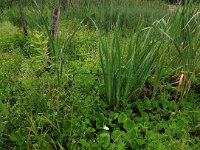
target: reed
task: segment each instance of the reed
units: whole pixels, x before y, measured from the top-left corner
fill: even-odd
[[[198,40],[200,36],[199,26],[200,22],[199,18],[200,14],[199,7],[194,7],[193,5],[193,1],[190,1],[186,0],[184,5],[182,6],[180,5],[173,17],[172,16],[170,21],[165,25],[165,29],[163,28],[159,28],[159,30],[168,42],[167,45],[173,44],[170,48],[171,52],[172,51],[176,50],[176,58],[175,56],[177,68],[180,68],[178,73],[179,79],[180,77],[179,82],[177,87],[176,98],[174,99],[182,98],[187,95],[187,94],[190,89],[191,85],[191,81],[195,74],[198,61],[200,46],[200,41]],[[183,79],[184,76],[184,81]]]
[[[99,32],[100,47],[99,50],[101,63],[101,67],[103,71],[104,78],[104,82],[105,94],[108,105],[112,108],[112,107],[119,106],[119,103],[124,100],[132,101],[136,100],[139,96],[142,89],[147,79],[150,75],[155,65],[155,61],[157,60],[158,56],[157,54],[160,48],[161,43],[156,39],[153,38],[155,33],[153,27],[142,28],[138,28],[137,32],[134,34],[127,47],[122,47],[122,43],[120,43],[120,33],[117,27],[112,36],[107,38],[103,38],[97,26],[96,27]],[[108,42],[110,38],[112,41]]]

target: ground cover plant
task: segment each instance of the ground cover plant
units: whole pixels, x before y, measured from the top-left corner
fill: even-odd
[[[195,1],[184,1],[184,3],[177,3],[173,5],[173,12],[168,2],[174,1],[142,0],[133,1],[129,0],[67,0],[50,0],[20,0],[20,6],[17,0],[2,1],[0,3],[1,14],[0,19],[0,123],[0,149],[4,150],[11,149],[34,149],[38,150],[68,149],[72,150],[83,149],[89,149],[94,150],[98,149],[115,150],[136,149],[153,150],[169,150],[173,149],[182,150],[195,150],[200,149],[200,64],[199,58],[200,50],[200,17],[199,4]]]

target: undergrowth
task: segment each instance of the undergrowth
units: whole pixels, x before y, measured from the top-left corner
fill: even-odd
[[[199,48],[199,10],[196,10],[196,6],[190,5],[181,6],[176,13],[168,12],[167,7],[164,2],[154,1],[113,1],[83,1],[79,4],[75,4],[67,10],[63,10],[58,28],[56,41],[51,41],[48,31],[51,16],[49,7],[54,5],[57,1],[52,1],[44,7],[42,3],[38,3],[38,7],[28,1],[24,1],[27,20],[29,27],[29,34],[25,37],[22,32],[16,7],[7,7],[8,3],[3,1],[2,14],[6,17],[0,17],[0,65],[0,149],[35,149],[39,150],[64,149],[76,150],[81,149],[94,149],[123,150],[127,149],[162,150],[178,149],[183,150],[195,150],[200,149],[200,99]],[[55,52],[51,58],[48,54],[48,47]],[[47,70],[50,58],[51,60],[51,69]],[[186,78],[181,80],[181,76]]]

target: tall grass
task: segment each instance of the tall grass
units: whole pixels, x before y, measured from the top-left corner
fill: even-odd
[[[132,39],[127,47],[122,46],[122,43],[120,43],[119,32],[120,28],[116,28],[113,35],[106,39],[99,35],[100,41],[100,52],[101,66],[103,71],[104,77],[104,83],[105,93],[108,105],[112,107],[119,105],[120,101],[125,100],[136,100],[139,96],[144,85],[147,79],[150,75],[155,66],[157,65],[157,77],[153,93],[154,97],[156,93],[156,88],[158,90],[159,82],[162,78],[163,72],[162,68],[165,63],[166,59],[161,59],[166,56],[161,53],[168,53],[167,50],[171,50],[171,53],[174,53],[174,48],[178,51],[175,58],[178,60],[178,64],[177,68],[181,68],[180,72],[184,75],[184,80],[180,81],[181,87],[181,98],[186,95],[190,88],[191,84],[191,80],[195,72],[195,68],[199,54],[199,48],[200,44],[198,38],[199,40],[199,12],[198,8],[192,7],[192,2],[188,2],[182,7],[180,7],[174,16],[172,16],[170,21],[165,21],[164,18],[154,23],[152,26],[144,28],[138,28],[134,34]],[[167,46],[167,49],[163,47],[163,44],[167,45],[171,44],[172,42],[174,47]],[[163,35],[158,35],[159,31]],[[112,42],[108,42],[110,38]],[[171,43],[166,43],[167,40]]]
[[[180,85],[177,90],[177,95],[176,93],[177,97],[180,90],[180,98],[183,98],[188,92],[191,86],[191,81],[193,77],[195,74],[196,68],[198,61],[200,45],[199,36],[200,38],[200,33],[199,29],[200,21],[199,19],[200,15],[199,7],[194,6],[192,5],[192,1],[186,1],[184,5],[179,7],[176,12],[174,16],[171,17],[171,21],[170,21],[165,25],[165,29],[161,28],[159,29],[161,33],[165,36],[165,39],[167,39],[169,43],[167,44],[172,44],[171,48],[170,46],[171,51],[176,50],[176,60],[177,68],[181,68],[179,70],[179,76],[183,78],[184,76],[184,80],[179,79],[179,85]]]
[[[133,101],[137,99],[147,79],[150,75],[155,65],[155,61],[157,60],[158,56],[158,52],[160,48],[161,43],[154,37],[155,31],[153,27],[149,27],[145,28],[138,28],[137,32],[135,33],[126,47],[122,46],[122,43],[120,43],[120,33],[117,27],[112,36],[108,38],[102,38],[101,34],[99,31],[100,47],[100,54],[101,66],[103,71],[104,77],[104,85],[106,98],[107,102],[110,107],[118,106],[122,100],[129,100]],[[108,42],[110,38],[112,40],[109,42]]]
[[[141,17],[145,19],[144,26],[147,26],[151,24],[154,20],[162,17],[168,13],[167,8],[164,4],[163,2],[158,1],[154,1],[148,2],[150,1],[133,0],[135,1],[127,0],[98,0],[100,1],[94,0],[83,0],[85,1],[80,1],[80,3],[76,5],[72,8],[67,9],[65,15],[63,16],[67,19],[71,19],[75,17],[81,20],[86,17],[90,17],[95,21],[99,28],[104,29],[108,31],[112,30],[116,24],[116,23],[120,14],[119,22],[118,26],[121,28],[127,28],[134,29]],[[83,22],[91,27],[93,27],[89,19]]]

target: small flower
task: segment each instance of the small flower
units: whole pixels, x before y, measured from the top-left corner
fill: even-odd
[[[105,124],[103,128],[103,129],[108,131],[109,129]]]
[[[38,115],[43,115],[45,113],[38,113]]]

